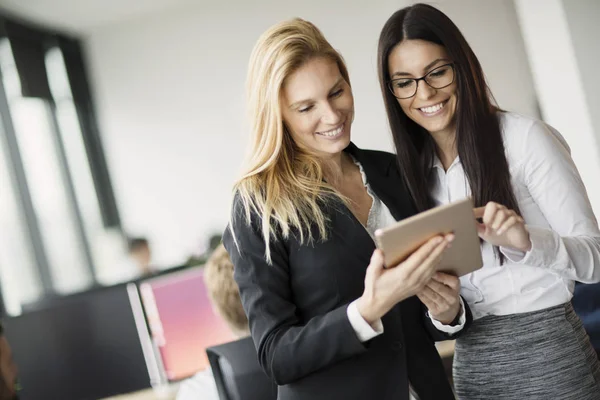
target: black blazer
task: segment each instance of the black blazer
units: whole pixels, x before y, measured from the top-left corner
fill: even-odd
[[[261,235],[259,217],[255,215],[250,225],[246,225],[241,203],[236,199],[233,206],[232,226],[225,230],[223,241],[235,266],[234,275],[239,287],[244,308],[249,318],[251,332],[262,368],[279,385],[278,398],[282,400],[352,399],[407,400],[409,381],[422,400],[441,400],[454,398],[433,341],[454,338],[436,330],[427,316],[425,306],[415,297],[403,301],[382,318],[384,333],[365,343],[359,341],[347,317],[347,306],[363,294],[365,273],[376,245],[363,226],[344,205],[327,206],[326,213],[329,218],[330,236],[328,240],[301,245],[295,234],[284,240],[280,235],[271,242],[272,265],[267,264],[264,257],[265,245]],[[397,220],[413,215],[416,211],[399,172],[394,155],[385,152],[360,150],[352,144],[346,150],[361,163],[371,187]],[[467,324],[473,319],[467,309]],[[234,231],[237,246],[230,228]]]

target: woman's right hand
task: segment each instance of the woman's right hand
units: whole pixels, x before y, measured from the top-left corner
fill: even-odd
[[[384,260],[382,250],[375,250],[366,272],[365,283],[365,289],[362,296],[358,299],[357,308],[362,317],[371,325],[378,320],[399,302],[416,294],[422,290],[430,280],[436,271],[435,267],[440,261],[445,249],[447,249],[455,235],[450,234],[443,236],[435,236],[424,244],[403,262],[392,268],[384,268]]]

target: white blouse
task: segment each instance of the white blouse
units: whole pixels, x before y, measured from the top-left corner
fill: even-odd
[[[600,281],[600,232],[582,181],[570,155],[570,149],[560,134],[552,128],[539,121],[512,113],[500,113],[500,119],[506,154],[514,193],[531,238],[532,249],[526,253],[504,248],[500,249],[507,258],[502,266],[493,253],[493,247],[486,243],[482,245],[484,264],[483,268],[461,278],[461,294],[469,304],[475,319],[488,315],[503,315],[535,311],[566,303],[571,299],[575,281],[590,283]],[[430,192],[437,205],[444,204],[470,196],[471,191],[462,165],[458,157],[446,172],[437,156],[430,177]]]

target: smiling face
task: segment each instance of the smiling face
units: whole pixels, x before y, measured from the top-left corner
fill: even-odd
[[[405,114],[412,120],[435,136],[442,135],[454,135],[455,116],[457,105],[457,84],[455,78],[452,83],[444,88],[436,89],[427,84],[424,80],[420,80],[415,95],[405,99],[398,99],[399,104]],[[422,40],[404,40],[393,48],[388,58],[388,68],[391,79],[410,78],[419,78],[428,74],[435,79],[437,73],[453,73],[440,67],[452,63],[447,54],[445,48],[434,43]]]
[[[283,119],[288,131],[298,146],[323,158],[329,158],[340,154],[350,144],[350,130],[354,113],[354,106],[351,88],[341,74],[336,62],[322,57],[317,57],[309,60],[286,79],[281,95],[281,104]]]

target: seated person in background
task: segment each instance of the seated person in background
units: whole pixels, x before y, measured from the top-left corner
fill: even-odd
[[[249,336],[248,320],[242,307],[238,287],[233,278],[233,267],[228,254],[223,245],[220,244],[205,263],[204,280],[214,311],[223,318],[234,334],[240,338]],[[199,372],[193,377],[183,382],[177,396],[177,400],[192,400],[199,399],[208,400],[219,399],[212,372],[208,369]]]
[[[137,275],[142,276],[148,276],[154,274],[156,271],[151,266],[151,252],[149,243],[146,238],[139,237],[137,238],[130,238],[128,241],[129,254],[130,258],[137,268]]]
[[[14,400],[18,399],[17,393],[17,368],[12,357],[12,354],[10,346],[6,338],[3,333],[3,328],[0,323],[0,400]]]

